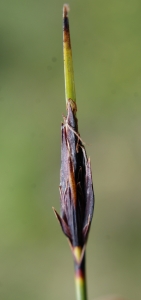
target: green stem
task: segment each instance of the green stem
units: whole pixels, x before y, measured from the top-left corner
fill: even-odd
[[[75,278],[76,294],[76,299],[79,300],[87,300],[87,295],[86,282],[85,265],[85,254],[83,258],[83,259],[80,265],[76,264],[76,262],[74,263],[75,273]]]
[[[65,86],[66,104],[67,104],[68,99],[72,99],[75,103],[76,99],[75,91],[74,76],[73,67],[72,54],[70,37],[69,24],[68,14],[69,8],[67,4],[64,4],[63,9],[63,48],[64,64],[64,68]]]

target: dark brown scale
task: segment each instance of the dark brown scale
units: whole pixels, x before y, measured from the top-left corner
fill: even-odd
[[[61,130],[62,134],[61,157],[60,184],[60,191],[61,213],[61,217],[55,212],[60,223],[64,233],[69,239],[73,247],[77,246],[82,247],[84,246],[87,240],[89,230],[93,214],[94,204],[94,196],[90,163],[87,157],[85,149],[79,137],[78,130],[78,122],[76,116],[76,105],[73,100],[69,99],[67,105],[67,116],[64,120],[64,124],[62,124]]]

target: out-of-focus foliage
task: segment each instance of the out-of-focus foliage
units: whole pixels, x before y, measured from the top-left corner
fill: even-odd
[[[24,1],[9,0],[1,2],[0,17],[0,270],[0,300],[35,300],[74,299],[75,295],[73,277],[73,265],[70,251],[51,210],[51,206],[59,207],[60,133],[60,127],[62,116],[65,111],[65,102],[62,45],[62,1],[53,1],[34,0]],[[141,276],[141,165],[141,41],[141,19],[140,15],[141,7],[141,0],[116,0],[76,1],[72,0],[70,4],[70,20],[79,122],[79,129],[82,137],[86,144],[87,151],[91,158],[96,199],[95,212],[87,250],[87,266],[89,297],[92,300],[97,297],[108,294],[122,294],[126,298],[140,300],[141,296],[140,280]]]

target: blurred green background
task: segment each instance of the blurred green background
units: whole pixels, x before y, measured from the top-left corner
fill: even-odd
[[[0,18],[0,300],[34,300],[75,299],[72,257],[67,242],[60,229],[52,211],[52,205],[59,211],[59,196],[60,146],[60,126],[65,108],[64,77],[63,70],[62,39],[62,12],[63,0],[31,0],[27,1],[8,0],[1,1]],[[79,123],[79,128],[82,138],[87,143],[87,152],[91,158],[96,201],[95,212],[87,249],[87,271],[89,299],[93,300],[97,297],[110,294],[120,294],[132,300],[141,300],[141,294],[141,112],[141,0],[111,0],[79,1],[70,0],[70,21]]]

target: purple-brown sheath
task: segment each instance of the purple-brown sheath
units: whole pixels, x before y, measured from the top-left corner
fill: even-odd
[[[77,262],[80,263],[83,257],[85,248],[92,219],[94,207],[94,195],[90,162],[90,159],[87,159],[86,151],[79,134],[78,129],[78,121],[76,117],[76,103],[72,99],[68,99],[67,108],[67,117],[64,117],[64,121],[61,127],[62,138],[61,149],[61,159],[60,182],[60,191],[61,213],[61,217],[54,208],[54,211],[59,221],[63,231],[66,236],[68,237],[72,251]],[[79,247],[83,250],[81,252],[82,254],[79,262],[73,250],[75,247]]]

